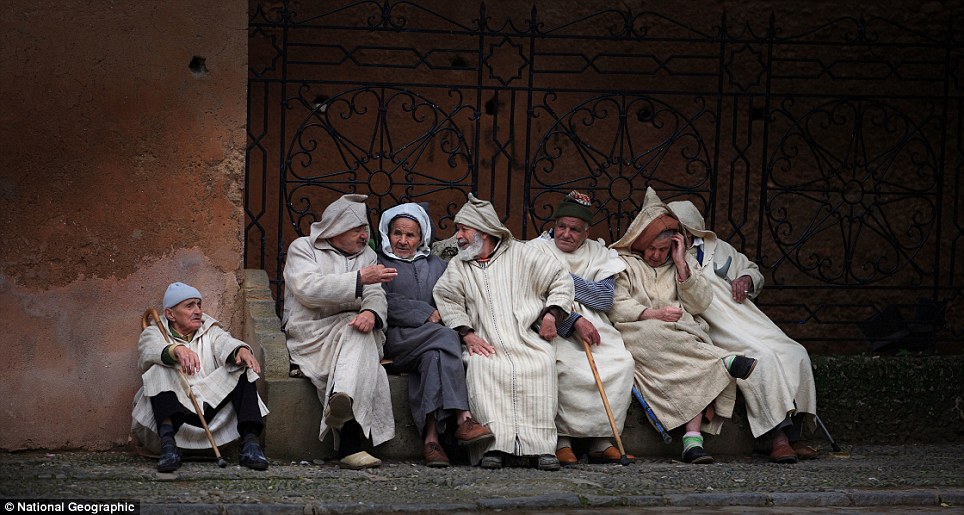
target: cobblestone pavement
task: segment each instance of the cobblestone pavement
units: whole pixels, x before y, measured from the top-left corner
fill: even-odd
[[[335,462],[273,462],[265,473],[238,467],[236,454],[228,453],[229,466],[221,470],[211,458],[188,461],[174,475],[155,472],[155,462],[124,451],[100,452],[25,452],[0,454],[0,497],[5,499],[117,499],[141,502],[141,513],[309,513],[348,512],[371,513],[392,511],[453,513],[478,511],[579,513],[587,509],[616,513],[697,509],[702,513],[736,513],[756,509],[776,509],[778,513],[851,511],[887,513],[909,511],[964,512],[964,445],[904,445],[896,446],[849,446],[840,453],[823,453],[819,459],[791,465],[772,464],[763,456],[718,456],[715,464],[699,466],[662,458],[645,458],[629,466],[580,464],[555,473],[516,467],[495,471],[466,466],[432,469],[415,462],[388,462],[376,470],[352,471],[339,469]]]

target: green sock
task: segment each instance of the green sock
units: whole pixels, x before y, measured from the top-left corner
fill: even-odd
[[[724,363],[727,370],[729,371],[732,364],[736,356],[728,356],[724,358],[723,359]]]
[[[684,434],[682,442],[683,442],[683,453],[694,447],[703,447],[703,438],[700,432],[695,431],[693,432],[688,432]]]

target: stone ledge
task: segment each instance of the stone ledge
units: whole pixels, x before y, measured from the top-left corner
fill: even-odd
[[[948,356],[885,357],[867,356],[812,356],[817,387],[819,414],[837,442],[843,446],[848,440],[869,443],[964,442],[964,356]],[[333,455],[331,437],[320,443],[317,437],[322,407],[309,380],[288,377],[288,354],[264,270],[247,270],[244,292],[246,296],[245,339],[263,355],[265,377],[262,392],[271,413],[266,419],[265,442],[268,456],[278,459],[323,459]],[[396,437],[375,449],[377,456],[392,459],[421,459],[421,442],[408,408],[405,376],[389,375],[396,430]],[[673,442],[667,446],[649,424],[638,404],[634,400],[627,417],[622,439],[627,452],[635,455],[678,457],[681,452],[682,428],[672,431]],[[720,436],[706,436],[706,449],[713,454],[745,455],[753,451],[765,451],[769,442],[753,439],[746,421],[743,403],[739,400],[733,419],[726,423]],[[811,438],[826,450],[830,448],[820,431]]]

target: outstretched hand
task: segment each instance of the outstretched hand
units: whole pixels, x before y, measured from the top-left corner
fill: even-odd
[[[365,266],[359,270],[360,277],[362,284],[373,284],[389,282],[393,280],[398,275],[396,268],[388,268],[380,264]]]
[[[240,347],[235,356],[236,365],[242,365],[249,368],[257,374],[261,374],[261,368],[260,364],[248,348],[244,347]]]

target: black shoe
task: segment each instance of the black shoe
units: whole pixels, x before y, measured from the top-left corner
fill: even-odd
[[[738,379],[747,379],[751,374],[757,364],[757,359],[743,356],[735,356],[728,370],[730,375]]]
[[[706,452],[702,446],[697,446],[691,448],[683,453],[682,458],[685,463],[700,464],[706,464],[711,463],[715,460],[710,454]]]
[[[255,442],[250,442],[243,445],[240,455],[240,465],[255,470],[262,471],[268,469],[269,463],[265,456],[259,443]]]
[[[554,454],[547,454],[543,455],[536,456],[536,467],[538,470],[551,471],[557,471],[561,469],[561,463]]]
[[[168,473],[177,470],[181,464],[181,453],[177,446],[173,436],[161,437],[161,455],[157,465],[157,472]]]
[[[491,451],[484,454],[482,459],[480,463],[480,467],[484,469],[501,469],[503,466],[503,456],[501,452],[497,451]]]

